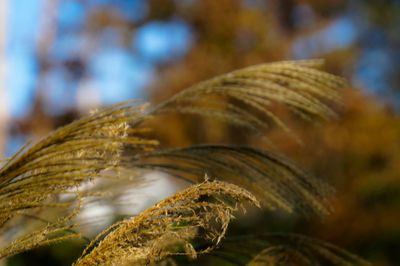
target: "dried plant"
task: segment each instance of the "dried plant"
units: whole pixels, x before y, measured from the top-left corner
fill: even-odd
[[[208,259],[212,262],[223,261],[228,265],[243,265],[254,266],[269,265],[273,266],[284,265],[336,265],[349,266],[353,265],[362,266],[372,265],[361,258],[327,242],[297,234],[289,233],[266,233],[268,234],[247,235],[231,237],[227,237],[223,243],[221,248],[207,255]]]
[[[188,189],[160,203],[137,216],[117,223],[99,235],[88,247],[75,265],[118,265],[126,263],[145,264],[158,262],[173,254],[184,254],[192,256],[214,249],[224,235],[232,214],[242,202],[249,201],[258,206],[257,198],[263,207],[307,214],[327,215],[331,210],[327,198],[333,190],[321,181],[306,174],[286,158],[274,153],[253,148],[224,145],[209,145],[170,149],[159,148],[157,140],[150,137],[151,125],[148,120],[155,119],[171,112],[198,115],[220,120],[260,133],[274,124],[292,135],[290,129],[279,116],[275,107],[279,105],[304,119],[313,121],[318,118],[327,119],[336,116],[328,104],[339,102],[337,89],[345,85],[342,79],[316,69],[322,62],[318,60],[282,62],[254,66],[235,71],[197,84],[177,94],[168,100],[154,107],[132,101],[105,108],[55,131],[34,145],[27,145],[5,163],[0,170],[0,224],[4,245],[0,249],[0,259],[35,247],[74,237],[80,237],[72,218],[81,210],[82,198],[104,196],[96,189],[85,189],[81,186],[98,179],[125,179],[134,184],[141,183],[140,175],[143,171],[160,170],[194,183],[202,182],[205,172],[227,183],[218,181],[206,182]],[[205,249],[196,249],[192,242],[200,239],[210,241]],[[13,233],[15,228],[20,229],[18,234]]]
[[[73,229],[75,229],[75,225],[68,223],[71,218],[67,216],[60,219],[55,222],[51,223],[47,223],[47,221],[42,221],[46,223],[46,225],[23,235],[17,238],[10,244],[5,248],[1,249],[0,254],[0,258],[8,257],[43,245],[48,245],[69,239],[83,237]],[[71,215],[75,215],[74,211]]]
[[[235,71],[197,84],[179,93],[153,109],[151,113],[177,112],[207,116],[254,130],[269,128],[271,122],[290,133],[290,130],[280,118],[272,111],[271,107],[277,104],[284,106],[304,119],[311,120],[318,118],[328,119],[336,115],[323,101],[339,102],[337,89],[344,86],[344,80],[339,77],[314,69],[322,65],[323,61],[319,60],[306,60],[304,61],[286,61],[253,66]],[[234,105],[220,99],[235,100],[241,104]]]
[[[44,230],[42,234],[47,235],[52,235],[53,231],[57,232],[60,228],[64,228],[69,219],[79,206],[82,197],[91,195],[91,193],[82,191],[77,188],[82,184],[102,175],[108,177],[107,170],[114,170],[116,173],[121,166],[121,158],[124,144],[138,152],[147,152],[158,143],[153,140],[149,140],[139,136],[148,129],[139,127],[133,128],[129,127],[128,122],[142,114],[144,105],[136,106],[131,103],[117,105],[92,114],[55,131],[38,143],[31,146],[27,145],[5,163],[0,172],[0,227],[4,233],[9,228],[25,222],[27,215],[35,217],[44,211],[54,208],[67,212],[61,222],[58,218],[51,225],[39,230]],[[25,245],[27,249],[32,246],[48,243],[46,238],[39,238],[31,237],[32,243]],[[0,250],[0,259],[7,254],[11,247],[6,246]],[[23,235],[24,242],[30,242]],[[41,215],[47,218],[51,214]],[[44,219],[39,216],[37,220]],[[28,226],[23,224],[22,228]]]
[[[371,265],[364,260],[348,252],[329,243],[315,239],[299,235],[289,234],[271,234],[266,237],[271,243],[270,247],[264,249],[253,258],[248,264],[249,266],[266,265],[335,265],[352,266],[356,265],[361,266]]]
[[[76,266],[91,265],[143,265],[164,260],[168,255],[184,254],[194,258],[200,253],[208,252],[216,246],[224,236],[233,212],[237,210],[239,206],[247,202],[260,206],[253,194],[235,185],[216,181],[206,181],[200,184],[194,185],[173,196],[162,201],[132,218],[115,224],[103,232],[88,246],[83,255],[75,264]],[[200,250],[195,250],[190,241],[196,238],[208,241],[207,247]]]
[[[291,213],[295,211],[308,215],[312,214],[325,215],[332,211],[326,198],[333,191],[329,186],[317,179],[308,175],[295,166],[289,159],[277,154],[249,147],[218,145],[203,145],[177,149],[156,151],[145,154],[138,160],[133,162],[134,166],[165,171],[173,175],[196,183],[205,170],[211,176],[219,176],[222,180],[240,185],[249,190],[261,201],[264,207],[274,210],[282,209]]]

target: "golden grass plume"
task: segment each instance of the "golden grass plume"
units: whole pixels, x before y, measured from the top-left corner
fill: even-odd
[[[42,212],[51,209],[58,209],[64,211],[58,214],[70,219],[78,207],[83,196],[94,194],[87,192],[83,192],[78,189],[80,185],[100,176],[107,170],[116,172],[122,167],[121,160],[123,149],[128,146],[138,152],[148,151],[156,145],[156,141],[147,139],[141,136],[147,129],[140,127],[130,129],[128,122],[142,114],[145,107],[131,102],[117,105],[92,114],[57,130],[34,145],[27,145],[11,158],[6,163],[0,170],[0,230],[6,232],[10,227],[14,227],[24,221],[32,221],[26,215],[37,216]],[[40,230],[45,230],[48,236],[50,228],[59,231],[54,225],[66,226],[65,221],[61,225],[58,221],[50,223]],[[5,246],[0,249],[0,254],[4,254],[11,247]],[[30,243],[27,248],[36,244]],[[119,176],[114,173],[113,178]],[[30,240],[36,241],[34,237]]]
[[[347,251],[327,242],[305,236],[294,234],[270,234],[268,237],[271,245],[260,252],[248,263],[248,266],[275,265],[326,265],[357,266],[365,266],[372,265],[359,257]]]
[[[274,105],[279,104],[286,107],[294,113],[305,119],[310,120],[317,118],[329,119],[336,115],[326,102],[339,102],[338,89],[345,86],[345,81],[338,77],[316,69],[323,64],[323,60],[305,60],[303,61],[287,61],[256,65],[245,68],[201,82],[177,94],[153,109],[152,114],[171,112],[176,112],[206,116],[257,131],[261,129],[268,129],[271,122],[289,132],[289,128],[271,109]],[[241,104],[231,104],[225,100],[233,100]]]
[[[317,239],[293,233],[263,233],[255,235],[245,235],[241,236],[227,237],[221,247],[213,252],[207,255],[211,262],[223,261],[228,265],[243,265],[254,266],[269,265],[273,266],[284,265],[295,265],[304,266],[308,265],[345,266],[371,266],[371,264],[363,259],[349,252],[330,243]]]
[[[190,147],[168,150],[159,148],[157,140],[148,138],[150,129],[146,123],[148,119],[170,112],[200,115],[217,119],[260,132],[269,127],[271,123],[290,131],[273,107],[279,103],[308,121],[317,118],[328,119],[335,116],[328,102],[339,102],[337,89],[345,85],[342,79],[316,69],[323,63],[319,60],[291,61],[257,65],[242,69],[196,84],[157,106],[151,107],[132,101],[115,105],[93,113],[55,131],[39,142],[24,147],[6,162],[0,170],[0,230],[2,236],[11,234],[11,239],[20,239],[0,247],[0,254],[6,257],[11,246],[19,252],[57,240],[59,230],[70,230],[70,220],[79,208],[81,198],[96,194],[79,190],[81,185],[100,177],[118,178],[124,170],[159,169],[194,182],[200,182],[205,172],[248,189],[260,199],[265,207],[272,209],[282,208],[290,212],[315,213],[322,215],[329,213],[330,209],[324,201],[330,190],[327,186],[305,174],[286,159],[274,154],[251,148],[227,146],[216,146]],[[32,234],[20,232],[19,236],[12,235],[12,228],[19,223],[22,230],[31,219],[25,218],[37,216],[40,221],[40,214],[50,209],[60,210],[55,219],[41,224],[42,228],[32,230],[45,238],[34,238]],[[59,236],[61,241],[66,236]],[[78,234],[70,233],[71,237]]]
[[[240,206],[247,202],[259,207],[259,203],[251,193],[235,185],[218,181],[206,181],[198,185],[194,185],[179,193],[160,202],[154,206],[144,211],[137,216],[117,223],[112,226],[99,235],[88,247],[74,265],[78,266],[99,265],[145,265],[163,260],[171,255],[186,255],[194,259],[200,253],[208,252],[215,248],[224,236],[233,214]],[[198,250],[190,242],[195,239],[202,239],[209,244]]]
[[[305,173],[287,158],[275,153],[249,147],[221,145],[202,145],[176,149],[155,150],[139,157],[139,159],[132,162],[134,166],[164,171],[180,178],[194,182],[198,182],[201,175],[206,172],[212,176],[219,176],[219,179],[242,186],[252,192],[262,203],[264,207],[272,210],[281,209],[291,213],[296,212],[308,215],[325,215],[330,213],[331,208],[327,198],[331,195],[333,190],[323,182]]]

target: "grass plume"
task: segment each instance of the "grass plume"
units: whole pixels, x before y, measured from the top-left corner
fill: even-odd
[[[217,119],[253,130],[268,129],[271,122],[288,132],[291,131],[272,109],[274,105],[278,104],[286,107],[294,113],[307,120],[313,120],[317,118],[327,119],[335,117],[335,113],[325,102],[339,102],[338,89],[345,86],[344,80],[336,76],[318,70],[324,61],[318,60],[306,60],[302,61],[287,61],[256,65],[228,73],[197,84],[177,94],[154,109],[151,113],[177,112],[205,116]],[[240,104],[229,104],[226,100],[234,100]]]
[[[267,237],[271,243],[270,246],[264,249],[260,252],[247,264],[248,266],[275,265],[324,265],[357,266],[368,266],[372,265],[359,257],[347,251],[329,243],[316,239],[294,234],[272,234]]]
[[[65,212],[64,217],[70,217],[80,200],[85,195],[77,188],[82,184],[102,175],[107,170],[116,172],[122,167],[121,160],[123,149],[128,146],[138,152],[146,152],[152,149],[158,142],[141,137],[147,129],[140,127],[130,128],[128,124],[134,118],[142,115],[145,106],[129,102],[114,106],[92,114],[74,122],[53,132],[35,145],[27,145],[11,158],[6,163],[0,170],[0,227],[4,231],[25,219],[23,215],[53,209],[59,209]],[[6,246],[0,249],[0,254],[4,254],[10,247]],[[47,226],[46,235],[53,226]],[[32,243],[26,247],[36,245]],[[118,177],[115,173],[114,178]]]
[[[163,201],[134,217],[114,224],[93,240],[75,265],[123,265],[129,263],[136,265],[154,263],[172,263],[171,255],[186,255],[192,258],[215,249],[223,237],[233,214],[243,202],[247,202],[273,210],[278,209],[305,214],[327,215],[331,210],[325,199],[333,192],[330,187],[305,173],[287,159],[277,154],[255,148],[224,145],[207,145],[168,149],[159,148],[157,140],[149,138],[150,127],[146,122],[170,112],[199,115],[216,119],[262,133],[273,124],[290,133],[290,129],[279,116],[276,106],[282,106],[306,120],[327,119],[336,116],[329,104],[338,102],[338,89],[346,85],[342,79],[316,69],[322,64],[320,60],[290,61],[257,65],[231,72],[194,85],[156,106],[152,107],[132,101],[115,105],[93,113],[55,131],[42,140],[33,145],[28,144],[7,161],[0,170],[0,233],[12,239],[0,249],[0,259],[43,245],[79,236],[71,219],[78,213],[83,198],[96,195],[98,191],[82,191],[81,186],[98,178],[117,179],[129,172],[148,170],[160,170],[200,185],[195,185]],[[258,254],[252,263],[278,261],[289,253],[298,260],[314,256],[341,263],[355,258],[326,243],[312,241],[307,238],[296,237],[286,240],[286,244],[273,246]],[[205,172],[221,180],[202,182]],[[52,213],[52,220],[43,221],[42,213]],[[17,225],[23,230],[15,236],[11,229]],[[37,217],[36,226],[26,217]],[[199,240],[206,244],[201,247],[192,243]],[[133,183],[141,181],[133,175]],[[223,256],[219,250],[216,255]]]
[[[180,178],[193,182],[197,182],[204,171],[213,176],[218,176],[222,180],[239,185],[251,191],[262,202],[263,206],[272,210],[282,209],[291,213],[295,212],[307,214],[327,215],[332,209],[326,199],[332,192],[331,188],[321,181],[307,174],[288,159],[280,155],[254,148],[248,147],[217,145],[204,145],[200,146],[192,146],[187,148],[173,149],[149,152],[138,160],[133,162],[134,166],[165,171]]]
[[[75,264],[75,266],[106,265],[145,265],[163,260],[171,255],[186,255],[194,259],[200,253],[208,252],[216,247],[224,235],[234,212],[243,204],[247,202],[259,206],[258,201],[251,193],[235,185],[217,181],[206,181],[198,185],[194,185],[183,191],[158,203],[154,206],[144,211],[137,216],[115,224],[103,232],[91,243],[82,256]],[[194,239],[203,239],[209,244],[204,248],[195,250],[190,241]]]
[[[347,251],[327,242],[302,235],[290,233],[268,233],[264,234],[236,236],[226,239],[222,247],[209,255],[227,262],[232,262],[233,265],[242,265],[255,266],[268,265],[275,266],[282,265],[325,265],[356,266],[370,266],[371,264],[359,257]],[[238,257],[245,258],[238,263]]]

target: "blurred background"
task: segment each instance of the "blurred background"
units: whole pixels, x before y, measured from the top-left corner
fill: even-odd
[[[68,123],[95,108],[134,98],[139,98],[156,103],[197,82],[228,71],[254,64],[279,60],[321,58],[326,60],[325,70],[346,78],[353,86],[342,91],[344,105],[338,108],[339,118],[335,121],[313,126],[294,122],[292,126],[304,142],[301,146],[278,131],[267,132],[276,148],[294,159],[307,170],[332,184],[337,188],[336,213],[322,221],[316,219],[288,218],[278,214],[265,213],[232,227],[234,233],[250,231],[292,231],[306,234],[327,240],[358,254],[377,265],[396,265],[400,260],[400,96],[400,0],[330,0],[324,1],[306,0],[102,0],[4,0],[0,4],[0,150],[3,158],[11,156],[28,140],[36,140],[55,128]],[[162,131],[161,139],[164,146],[182,146],[202,142],[227,142],[241,144],[262,145],[252,136],[237,133],[234,128],[211,121],[170,116],[157,131]],[[68,265],[81,253],[82,243],[71,242],[37,250],[14,257],[6,265]],[[174,190],[174,183],[168,182],[169,193]]]

